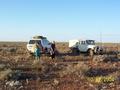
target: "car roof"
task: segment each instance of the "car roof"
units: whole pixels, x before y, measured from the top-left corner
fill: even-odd
[[[44,39],[29,39],[32,40],[46,40]]]
[[[68,40],[71,41],[84,41],[89,40],[94,41],[96,40],[86,39],[76,39],[72,40]]]
[[[41,39],[30,39],[33,40],[43,40]]]

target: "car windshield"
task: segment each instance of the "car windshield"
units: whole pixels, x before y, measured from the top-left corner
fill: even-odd
[[[93,40],[86,40],[86,43],[91,45],[95,45],[95,41]]]
[[[43,45],[48,45],[50,43],[47,39],[43,39],[43,41],[42,39]]]
[[[33,44],[37,43],[40,44],[41,43],[40,40],[31,40],[30,39],[29,44]]]

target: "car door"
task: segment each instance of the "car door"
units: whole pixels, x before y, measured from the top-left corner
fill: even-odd
[[[87,44],[86,41],[81,41],[79,45],[79,48],[80,52],[86,52],[87,48]]]

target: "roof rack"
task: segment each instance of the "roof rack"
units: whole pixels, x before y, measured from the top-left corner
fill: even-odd
[[[40,36],[34,36],[33,39],[46,39],[46,37]]]

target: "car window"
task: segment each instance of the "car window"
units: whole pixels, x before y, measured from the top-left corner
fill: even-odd
[[[30,39],[29,44],[33,44],[38,43],[40,45],[41,45],[41,41],[39,40],[31,40]]]
[[[35,44],[35,40],[31,40],[30,39],[29,44]]]
[[[95,41],[93,40],[86,40],[87,44],[94,45],[95,45]]]
[[[48,45],[50,43],[47,39],[43,39],[42,41],[44,45]]]
[[[86,44],[86,42],[85,41],[81,41],[81,44]]]

